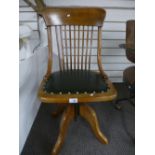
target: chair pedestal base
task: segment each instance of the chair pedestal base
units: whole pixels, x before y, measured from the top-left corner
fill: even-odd
[[[51,155],[58,155],[63,144],[65,139],[66,133],[67,135],[67,130],[69,126],[69,125],[74,118],[75,116],[74,106],[73,105],[69,105],[64,111],[63,113],[62,120],[61,119],[59,134],[55,145],[52,151]],[[81,107],[80,105],[80,116],[82,116],[90,125],[92,129],[92,130],[99,141],[104,144],[108,144],[108,141],[104,134],[101,132],[98,121],[95,111],[91,107],[86,105],[82,105]]]

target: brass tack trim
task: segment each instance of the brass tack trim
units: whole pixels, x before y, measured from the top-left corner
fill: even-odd
[[[93,92],[92,94],[91,92],[90,96],[94,96]]]

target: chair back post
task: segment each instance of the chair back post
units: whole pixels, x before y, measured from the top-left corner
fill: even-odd
[[[52,60],[53,54],[52,41],[52,36],[51,27],[48,26],[47,28],[48,38],[48,64],[47,71],[45,77],[51,76],[50,75],[52,71]]]
[[[99,70],[103,78],[106,79],[108,78],[104,71],[102,63],[102,59],[101,55],[102,51],[102,27],[100,27],[102,26],[98,27],[98,51],[97,55],[98,65]]]

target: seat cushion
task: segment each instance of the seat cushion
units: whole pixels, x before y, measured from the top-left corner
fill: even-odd
[[[48,93],[52,93],[50,92],[57,93],[77,93],[77,92],[82,93],[86,93],[84,92],[90,93],[94,92],[94,91],[98,93],[99,92],[106,92],[108,88],[107,84],[106,83],[103,79],[99,73],[91,71],[77,70],[71,70],[67,71],[61,71],[52,73],[46,82],[45,81],[44,90]]]

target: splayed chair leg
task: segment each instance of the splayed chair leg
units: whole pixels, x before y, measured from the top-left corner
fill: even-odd
[[[62,119],[60,124],[60,128],[58,137],[55,145],[52,151],[51,155],[58,155],[58,153],[59,153],[62,146],[64,142],[66,134],[67,134],[67,130],[69,126],[69,125],[74,118],[74,107],[70,105],[70,106],[67,107],[63,114]]]
[[[80,114],[90,125],[95,135],[100,142],[104,144],[108,144],[108,140],[102,132],[101,132],[98,121],[95,110],[89,106],[85,105],[84,105],[80,107]]]

